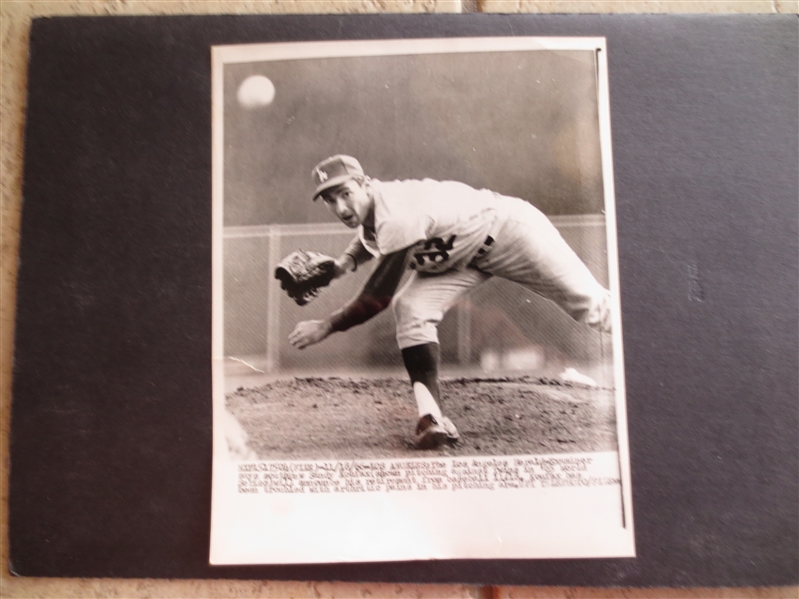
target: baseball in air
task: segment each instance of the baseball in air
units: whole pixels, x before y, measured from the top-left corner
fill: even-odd
[[[260,108],[268,105],[273,102],[275,94],[275,89],[274,85],[270,79],[261,75],[254,75],[245,79],[238,89],[237,98],[241,106],[248,109]]]

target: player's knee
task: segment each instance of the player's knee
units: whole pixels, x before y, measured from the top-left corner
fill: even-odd
[[[398,294],[392,299],[391,306],[396,323],[411,322],[418,319],[418,314],[419,308],[416,302],[414,302],[409,298],[402,294]]]
[[[394,311],[398,346],[402,349],[415,345],[438,342],[438,336],[437,327],[440,320],[435,314],[423,312],[417,304],[402,297],[397,297],[394,301],[392,307]]]
[[[424,344],[436,344],[439,342],[438,337],[438,332],[436,324],[430,322],[420,321],[412,321],[414,322],[397,323],[396,338],[398,345],[401,350],[411,347]]]

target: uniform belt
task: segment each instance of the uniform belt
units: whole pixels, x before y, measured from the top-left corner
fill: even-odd
[[[486,255],[491,248],[494,243],[494,238],[489,234],[485,239],[481,247],[477,251],[470,263],[470,265],[474,265],[477,261]]]
[[[487,235],[481,247],[479,248],[470,262],[471,266],[486,256],[494,244],[506,221],[506,217],[504,215],[504,211],[494,208],[485,216],[493,221],[487,231]],[[503,196],[496,196],[500,198]]]

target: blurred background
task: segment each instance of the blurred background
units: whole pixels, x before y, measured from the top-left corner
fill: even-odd
[[[602,284],[608,286],[608,277],[594,52],[534,50],[529,51],[310,59],[230,64],[224,66],[224,279],[225,353],[232,386],[247,375],[400,373],[402,361],[394,339],[394,318],[388,310],[366,324],[300,352],[288,346],[287,336],[299,320],[323,318],[358,292],[372,265],[336,282],[310,305],[299,308],[285,296],[271,275],[278,260],[298,247],[338,255],[354,236],[319,203],[312,202],[311,169],[322,159],[337,152],[357,156],[368,175],[383,180],[418,178],[450,179],[525,199],[545,212]],[[449,313],[439,329],[444,370],[453,374],[527,374],[552,377],[570,366],[592,377],[602,386],[613,387],[611,339],[574,322],[551,303],[517,285],[495,278],[464,297]],[[254,74],[269,79],[268,102],[242,102],[241,84]]]

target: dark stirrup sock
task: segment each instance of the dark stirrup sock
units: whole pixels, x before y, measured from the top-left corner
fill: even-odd
[[[438,343],[427,343],[406,348],[401,350],[404,363],[412,384],[419,382],[426,386],[429,390],[435,401],[440,403],[440,395],[438,377],[438,368],[440,357],[440,347]]]

